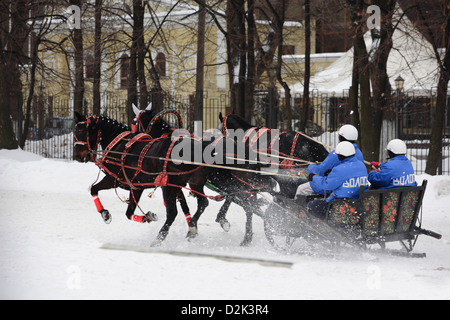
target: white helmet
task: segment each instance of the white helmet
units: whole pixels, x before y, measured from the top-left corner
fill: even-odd
[[[390,141],[387,146],[386,149],[391,152],[397,155],[406,155],[407,151],[407,147],[404,141],[403,141],[399,139],[395,139],[391,141]]]
[[[352,156],[356,154],[355,148],[353,144],[347,141],[346,141],[339,143],[336,148],[335,151],[335,152],[338,156],[339,155],[346,157]]]
[[[340,136],[344,138],[348,141],[357,141],[358,139],[358,130],[352,125],[345,125],[341,127],[338,133],[339,135]]]

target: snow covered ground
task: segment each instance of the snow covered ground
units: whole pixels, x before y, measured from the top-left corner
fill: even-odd
[[[114,215],[111,225],[105,225],[96,210],[87,188],[95,181],[99,172],[95,165],[45,159],[23,151],[0,151],[0,299],[186,299],[190,300],[207,299],[450,299],[450,177],[419,176],[417,180],[429,179],[429,184],[424,201],[423,228],[443,234],[441,241],[423,235],[419,239],[414,251],[427,253],[426,259],[412,259],[372,254],[364,254],[354,251],[333,255],[294,252],[287,254],[275,252],[266,241],[263,230],[263,221],[258,217],[254,218],[254,241],[252,246],[244,248],[239,246],[244,234],[245,215],[239,207],[232,205],[228,217],[232,228],[226,234],[214,220],[221,203],[211,202],[199,223],[199,237],[190,242],[186,241],[187,226],[181,210],[161,251],[193,252],[291,262],[291,267],[272,266],[211,258],[100,249],[106,244],[146,248],[153,241],[165,218],[160,191],[153,199],[146,197],[141,200],[142,209],[155,211],[161,219],[157,222],[143,225],[127,220],[124,214],[126,207],[113,190],[99,193],[104,205]],[[194,198],[187,198],[194,211],[196,207]],[[118,195],[124,199],[128,196],[126,192],[119,190]]]

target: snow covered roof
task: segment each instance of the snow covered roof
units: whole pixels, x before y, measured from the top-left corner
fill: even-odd
[[[393,17],[394,23],[400,21],[393,35],[393,46],[388,60],[387,69],[392,88],[395,88],[395,80],[399,75],[405,80],[404,87],[404,91],[413,91],[418,93],[429,92],[432,88],[436,88],[439,76],[439,71],[434,52],[432,46],[413,25],[399,7]],[[325,93],[333,94],[337,96],[341,96],[345,90],[350,88],[352,79],[353,59],[353,47],[323,71],[319,72],[311,78],[310,88]],[[377,46],[377,42],[373,42],[370,32],[367,32],[364,37],[367,49],[372,54]],[[303,83],[300,82],[293,85],[291,89],[294,92],[303,93]]]

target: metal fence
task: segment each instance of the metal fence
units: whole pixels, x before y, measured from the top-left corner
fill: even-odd
[[[430,144],[431,120],[432,109],[435,105],[436,99],[435,91],[431,90],[429,95],[418,95],[408,92],[400,94],[393,99],[393,109],[397,111],[396,121],[384,122],[383,128],[381,152],[389,140],[393,138],[400,138],[408,144],[408,155],[414,166],[417,174],[424,173]],[[55,97],[38,96],[33,100],[32,119],[25,150],[50,158],[67,159],[73,159],[73,116],[69,101]],[[307,124],[306,133],[333,147],[338,143],[336,131],[343,125],[350,122],[350,112],[348,90],[338,97],[316,91],[310,93],[310,107],[307,113]],[[273,91],[260,91],[255,96],[255,104],[252,122],[257,126],[264,126],[268,123],[276,123],[278,128],[283,129],[287,127],[287,121],[283,98],[275,96]],[[231,112],[229,94],[225,92],[218,97],[212,97],[204,96],[203,130],[210,130],[218,127],[219,121],[218,113],[227,114]],[[194,108],[194,96],[186,97],[164,97],[163,102],[164,108],[173,108],[179,111],[183,119],[184,127],[193,132]],[[125,100],[113,95],[108,95],[104,114],[123,123],[130,123]],[[447,109],[450,102],[449,96],[446,111],[445,128],[440,166],[437,173],[450,175],[450,114]],[[299,111],[304,98],[299,94],[294,94],[291,101],[292,109],[292,125],[294,130],[298,130],[299,120]],[[86,100],[84,108],[86,114],[92,114],[92,107]],[[16,132],[21,132],[22,121],[15,119]]]

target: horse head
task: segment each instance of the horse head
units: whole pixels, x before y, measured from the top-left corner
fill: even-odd
[[[75,122],[76,120],[74,135],[74,150],[75,160],[81,162],[95,161],[95,153],[97,149],[101,136],[99,133],[99,129],[98,124],[99,119],[95,116],[90,117],[81,115],[75,111]]]

